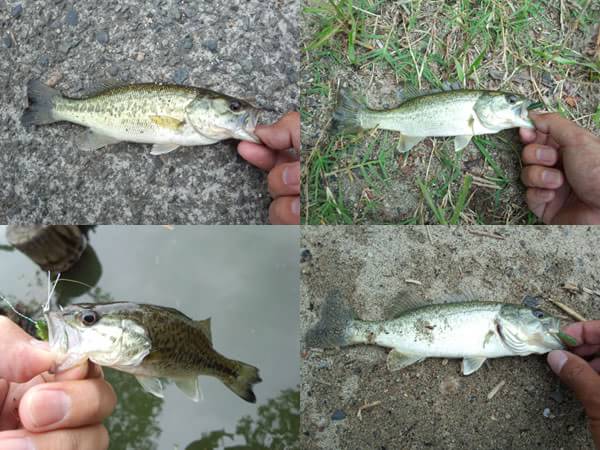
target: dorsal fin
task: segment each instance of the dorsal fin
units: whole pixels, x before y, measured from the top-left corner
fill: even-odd
[[[459,293],[453,294],[447,294],[440,298],[433,300],[418,296],[413,292],[403,291],[398,293],[393,302],[384,309],[384,317],[387,319],[391,319],[396,318],[403,314],[407,311],[434,304],[461,303],[469,302],[477,300],[477,298],[471,290],[463,288]]]
[[[212,318],[208,318],[204,320],[197,320],[192,322],[194,326],[202,331],[212,345],[211,319]]]

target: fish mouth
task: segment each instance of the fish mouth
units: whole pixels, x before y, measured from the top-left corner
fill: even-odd
[[[516,126],[528,128],[535,128],[529,117],[528,112],[528,108],[533,102],[527,99],[524,99],[520,101],[512,108],[514,116]]]
[[[254,109],[245,114],[241,119],[239,128],[236,132],[236,137],[242,140],[253,142],[258,144],[262,143],[260,139],[256,136],[254,132],[258,121],[258,116],[259,110]]]
[[[67,352],[68,344],[68,339],[66,327],[62,318],[57,312],[49,312],[47,315],[48,335],[48,339],[51,349],[58,354],[64,354]]]

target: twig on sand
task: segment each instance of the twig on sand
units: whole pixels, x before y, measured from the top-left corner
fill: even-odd
[[[570,316],[574,318],[579,321],[586,321],[586,318],[568,306],[556,300],[549,298],[548,300],[557,307],[562,310]]]
[[[474,235],[482,236],[484,237],[488,237],[500,240],[504,240],[507,239],[503,236],[499,234],[495,233],[473,230],[469,229],[468,232]]]
[[[405,279],[405,283],[409,284],[413,284],[421,286],[423,284],[419,281],[414,279]]]
[[[506,383],[505,380],[503,380],[499,383],[488,393],[487,398],[488,400],[492,400],[492,399]]]
[[[381,401],[378,400],[371,403],[366,403],[363,405],[359,407],[357,414],[358,419],[361,420],[362,420],[362,411],[370,409],[375,407],[381,404]]]

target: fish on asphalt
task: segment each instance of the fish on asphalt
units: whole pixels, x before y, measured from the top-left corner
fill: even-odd
[[[57,356],[57,373],[76,366],[88,359],[97,364],[132,374],[136,377],[144,389],[158,397],[163,397],[164,380],[174,381],[178,388],[195,401],[200,400],[202,396],[198,381],[199,374],[215,377],[238,396],[249,402],[256,403],[253,385],[261,381],[258,369],[248,364],[223,356],[213,348],[210,319],[197,321],[170,307],[124,302],[99,304],[74,304],[63,308],[45,312],[50,348]]]
[[[337,108],[333,114],[334,129],[352,131],[375,128],[400,132],[398,149],[402,152],[407,152],[426,137],[441,137],[454,136],[454,151],[459,151],[467,146],[473,136],[496,133],[503,130],[518,127],[534,128],[533,124],[528,116],[528,107],[533,103],[521,95],[497,91],[475,90],[453,90],[422,94],[409,88],[402,103],[395,108],[387,110],[377,110],[368,108],[365,102],[353,97],[347,90],[340,90]]]
[[[22,117],[23,126],[48,124],[60,121],[69,121],[89,128],[77,137],[77,146],[83,150],[93,150],[122,141],[153,144],[151,155],[157,155],[168,153],[181,146],[209,145],[225,139],[232,138],[260,143],[254,132],[258,118],[258,110],[248,102],[206,89],[180,85],[144,83],[108,88],[85,98],[70,98],[37,80],[31,80],[27,85],[29,104]]]
[[[540,310],[514,304],[480,301],[459,302],[407,307],[401,303],[393,320],[365,321],[357,319],[352,309],[343,302],[338,291],[329,295],[322,307],[319,322],[306,333],[305,342],[310,347],[330,348],[362,344],[392,348],[387,358],[387,368],[392,371],[402,369],[428,358],[462,358],[462,371],[464,375],[472,374],[480,368],[486,359],[510,356],[525,356],[533,354],[541,354],[564,347],[560,337],[560,320]]]

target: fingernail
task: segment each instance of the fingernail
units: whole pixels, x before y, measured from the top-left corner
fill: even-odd
[[[295,215],[299,215],[300,213],[300,198],[298,197],[295,199],[294,199],[291,205],[291,209],[293,214]]]
[[[561,180],[561,176],[558,172],[550,170],[544,170],[542,174],[542,179],[545,184],[553,186],[557,186],[559,185]]]
[[[564,365],[568,359],[566,352],[560,350],[551,351],[548,355],[547,361],[554,373],[558,375]]]
[[[282,177],[284,185],[298,185],[300,177],[299,168],[299,164],[293,164],[285,167],[283,173]]]
[[[41,389],[34,393],[28,400],[27,405],[33,425],[40,428],[48,426],[62,421],[66,416],[71,406],[71,399],[64,392],[50,389]]]
[[[27,438],[9,438],[0,440],[0,448],[3,450],[36,450],[31,440]]]
[[[550,163],[554,162],[556,151],[553,149],[546,147],[538,147],[536,150],[536,159],[541,162],[545,162]]]

